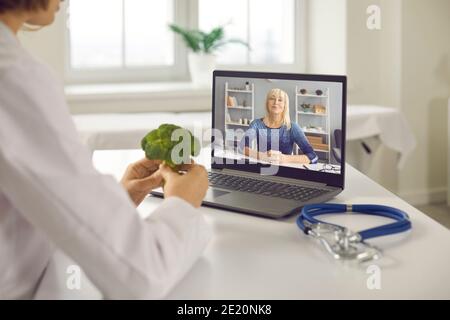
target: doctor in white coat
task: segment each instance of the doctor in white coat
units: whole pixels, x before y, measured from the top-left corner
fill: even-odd
[[[89,151],[81,144],[66,104],[62,87],[47,67],[36,60],[19,44],[16,34],[25,23],[40,26],[51,25],[61,0],[0,0],[0,299],[33,298],[54,251],[58,248],[78,263],[105,298],[163,298],[184,275],[202,253],[211,235],[210,229],[198,209],[208,187],[206,170],[198,165],[186,166],[187,173],[181,176],[157,162],[144,159],[129,166],[120,184],[111,177],[102,175],[93,168]],[[137,215],[136,207],[152,189],[160,186],[164,178],[165,199],[146,222]]]

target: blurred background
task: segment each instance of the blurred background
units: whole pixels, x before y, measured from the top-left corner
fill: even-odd
[[[348,75],[348,104],[355,116],[352,122],[358,134],[348,141],[347,161],[383,186],[450,228],[449,156],[450,60],[450,1],[446,0],[147,0],[66,0],[54,25],[38,32],[23,32],[20,36],[23,44],[51,66],[64,85],[69,106],[82,136],[92,149],[135,148],[124,140],[120,146],[114,144],[118,137],[138,126],[138,118],[156,122],[164,118],[180,117],[185,121],[202,118],[210,120],[211,104],[211,87],[193,82],[190,50],[181,37],[167,28],[170,23],[189,29],[200,29],[206,33],[219,26],[223,27],[226,38],[238,39],[249,44],[229,43],[216,49],[214,65],[217,69],[330,74]],[[412,148],[401,149],[405,143]],[[93,139],[97,133],[103,139]],[[368,130],[375,127],[379,130],[375,132]]]

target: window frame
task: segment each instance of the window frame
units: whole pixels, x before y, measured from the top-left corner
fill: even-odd
[[[106,83],[131,83],[154,82],[171,82],[190,81],[187,58],[189,51],[182,40],[179,36],[175,36],[174,43],[174,65],[170,66],[164,66],[113,68],[93,68],[77,70],[71,67],[70,32],[68,26],[68,14],[65,14],[65,55],[64,59],[65,69],[65,82],[69,85],[76,85]],[[249,71],[255,71],[302,72],[306,71],[306,49],[307,4],[307,0],[294,0],[294,63],[290,64],[258,64],[218,65],[216,69],[226,70]],[[199,17],[198,16],[198,0],[174,0],[174,17],[175,23],[193,28],[198,28]],[[71,0],[65,5],[69,6]]]

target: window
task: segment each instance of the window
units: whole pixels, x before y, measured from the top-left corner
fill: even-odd
[[[218,53],[218,61],[224,68],[238,66],[244,69],[259,66],[276,65],[290,68],[294,65],[300,65],[300,55],[297,49],[299,42],[299,25],[298,20],[301,0],[73,0],[69,2],[68,19],[68,39],[67,74],[69,83],[98,82],[127,82],[181,80],[188,80],[187,57],[188,51],[179,37],[174,35],[168,28],[168,24],[173,22],[181,25],[208,31],[220,24],[225,26],[226,38],[237,38],[249,43],[251,50],[241,44],[231,44],[222,48]]]
[[[199,0],[199,25],[201,29],[210,30],[218,24],[226,25],[227,37],[243,39],[250,45],[251,51],[243,46],[235,45],[225,48],[218,57],[221,64],[294,64],[294,25],[295,4],[293,0]]]
[[[97,68],[120,68],[137,66],[170,65],[174,64],[174,56],[173,35],[167,30],[167,24],[173,22],[173,0],[80,0],[70,2],[70,18],[69,23],[71,44],[70,49],[71,66],[76,69]],[[101,18],[99,21],[99,12],[101,12]]]

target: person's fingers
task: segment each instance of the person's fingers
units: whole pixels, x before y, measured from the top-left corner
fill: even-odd
[[[147,180],[148,178],[149,182],[151,180],[157,181],[161,181],[163,180],[163,176],[162,175],[161,170],[157,169],[159,170],[156,171],[151,175],[150,176],[143,179],[141,180]]]
[[[146,169],[154,171],[157,170],[162,162],[161,160],[152,160],[145,158],[143,158],[136,162],[135,161],[135,165],[140,165],[146,168]]]
[[[154,173],[155,171],[159,169],[159,164],[162,162],[158,160],[151,160],[144,158],[145,159],[140,159],[139,161],[132,163],[128,166],[125,173],[125,177],[128,179],[138,179],[147,177]]]
[[[192,165],[190,165],[190,171],[195,171],[204,170],[204,167],[202,165],[194,164]]]
[[[178,174],[172,170],[169,166],[163,163],[159,166],[159,172],[160,172],[163,179],[166,180],[173,178],[177,176],[178,176]]]
[[[190,158],[188,163],[181,164],[176,167],[178,171],[187,171],[191,169],[197,163],[193,160],[195,159]]]
[[[200,165],[193,165],[191,169],[186,173],[186,175],[193,176],[202,176],[207,177],[207,173],[206,168]]]
[[[193,163],[189,164],[184,164],[179,166],[179,171],[188,171],[192,169],[195,165],[196,164]]]
[[[139,185],[141,189],[152,189],[161,186],[163,179],[160,169],[153,174],[152,175],[140,180],[139,181]]]

